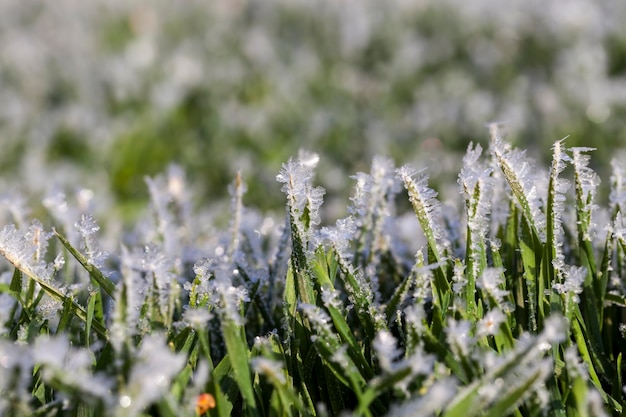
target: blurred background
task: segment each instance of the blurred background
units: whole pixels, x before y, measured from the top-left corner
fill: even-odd
[[[488,145],[487,122],[502,121],[508,140],[548,164],[551,144],[568,135],[567,146],[596,146],[591,163],[607,184],[610,160],[624,143],[626,107],[626,3],[622,0],[589,1],[581,0],[469,0],[188,0],[184,1],[74,0],[2,0],[0,4],[0,199],[7,205],[31,196],[51,195],[57,190],[92,190],[101,207],[130,218],[149,196],[144,178],[165,171],[171,162],[181,165],[194,188],[198,206],[223,199],[238,169],[249,186],[245,204],[268,210],[282,208],[285,202],[275,178],[283,162],[303,148],[322,154],[317,182],[328,190],[330,205],[335,197],[345,207],[353,183],[349,176],[368,169],[373,155],[388,155],[397,163],[429,168],[432,179],[457,192],[455,179],[469,141]]]

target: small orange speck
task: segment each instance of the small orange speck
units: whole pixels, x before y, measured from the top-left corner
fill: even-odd
[[[212,394],[206,393],[202,393],[197,397],[196,406],[196,415],[200,416],[204,414],[209,410],[216,407],[215,399]]]

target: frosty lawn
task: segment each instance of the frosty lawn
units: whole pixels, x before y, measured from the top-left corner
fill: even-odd
[[[287,198],[287,214],[283,223],[244,206],[246,186],[239,175],[231,185],[231,221],[228,230],[217,230],[207,212],[193,213],[183,172],[173,166],[166,175],[148,179],[152,216],[125,233],[114,254],[100,250],[99,226],[88,210],[78,208],[59,196],[38,222],[17,211],[0,233],[0,252],[4,257],[0,282],[0,414],[15,416],[192,416],[200,413],[215,416],[490,416],[585,416],[622,415],[624,406],[622,350],[624,339],[626,236],[622,215],[626,201],[625,167],[614,161],[608,206],[595,201],[599,179],[588,166],[590,148],[567,148],[564,141],[554,143],[552,165],[544,173],[521,151],[511,147],[493,126],[488,152],[477,145],[469,145],[458,179],[464,214],[437,201],[437,192],[429,188],[427,171],[395,166],[388,158],[374,158],[370,174],[359,173],[346,216],[331,226],[322,226],[320,211],[325,191],[313,182],[318,155],[304,152],[285,163],[277,177]],[[407,196],[416,216],[412,224],[399,210]]]

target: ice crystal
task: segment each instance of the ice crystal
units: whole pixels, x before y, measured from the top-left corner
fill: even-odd
[[[471,322],[464,320],[459,320],[449,319],[446,331],[446,339],[452,350],[458,358],[465,357],[469,355],[473,342],[473,338],[471,334]]]
[[[184,316],[185,322],[189,324],[192,328],[197,329],[202,329],[206,327],[208,322],[211,320],[212,316],[213,315],[206,310],[197,308],[190,308],[185,311]]]
[[[193,265],[193,270],[195,274],[201,277],[207,277],[210,275],[210,271],[211,271],[215,264],[213,260],[204,258],[206,259],[203,259],[199,260]]]
[[[608,417],[609,415],[606,411],[604,405],[604,400],[601,395],[597,390],[593,389],[587,390],[586,405],[590,415],[597,417]]]
[[[502,275],[504,271],[502,268],[486,268],[477,281],[477,284],[479,288],[490,296],[500,308],[507,308],[507,304],[505,298],[509,295],[508,291],[501,288],[503,285],[503,279]]]
[[[502,311],[498,309],[493,309],[488,312],[477,324],[476,336],[479,337],[488,336],[492,336],[499,332],[500,325],[506,321],[506,317]]]
[[[59,189],[55,189],[45,196],[42,202],[44,206],[48,210],[55,220],[61,224],[64,230],[68,231],[72,229],[71,226],[76,222],[76,214],[75,210],[71,208],[67,201],[66,193]]]
[[[139,332],[141,309],[144,303],[146,296],[146,283],[139,268],[137,268],[137,259],[133,253],[129,251],[126,247],[122,246],[121,263],[121,285],[117,286],[114,298],[113,311],[112,315],[113,321],[111,327],[110,335],[111,341],[116,350],[120,350],[125,341]]]
[[[579,377],[588,380],[588,371],[583,360],[579,357],[578,349],[574,346],[568,346],[564,351],[564,360],[567,370],[570,375],[574,377]]]
[[[351,365],[347,351],[349,347],[345,344],[343,344],[334,349],[333,354],[332,352],[331,360],[338,365],[344,370],[350,370]]]
[[[231,241],[228,252],[229,258],[232,258],[234,253],[239,249],[239,242],[241,230],[241,225],[244,208],[243,205],[243,197],[247,189],[246,185],[243,181],[240,172],[237,172],[234,183],[229,186],[229,193],[231,196],[231,212],[232,214],[230,223]]]
[[[270,379],[270,380],[275,381],[281,384],[285,384],[286,380],[283,368],[281,363],[275,360],[270,359],[263,357],[256,357],[251,360],[251,365],[252,369],[255,373],[264,375]]]
[[[341,292],[331,289],[324,287],[321,294],[323,303],[325,306],[332,307],[339,309],[342,307],[342,303],[340,299]]]
[[[48,241],[53,235],[53,233],[45,231],[42,224],[37,220],[33,220],[29,227],[27,232],[24,237],[28,241],[32,242],[34,249],[33,260],[36,262],[43,261],[46,254],[48,245]]]
[[[332,332],[330,327],[331,319],[329,315],[319,307],[311,304],[301,303],[298,307],[311,322],[318,331],[324,334],[331,334]]]
[[[525,154],[527,152],[514,149],[507,143],[502,140],[497,131],[494,131],[492,138],[492,148],[496,162],[502,171],[514,195],[531,227],[542,241],[545,241],[545,228],[546,222],[542,207],[541,195],[539,193],[539,187],[541,178],[537,177],[537,172]]]
[[[451,378],[447,378],[438,381],[433,384],[424,395],[400,405],[393,405],[387,415],[389,417],[430,417],[435,415],[447,406],[457,392],[457,385],[455,380]]]
[[[553,147],[553,156],[552,165],[550,171],[550,184],[549,189],[548,204],[552,206],[551,214],[552,236],[552,242],[549,243],[554,250],[554,256],[552,264],[556,271],[559,281],[562,281],[562,276],[565,268],[563,248],[564,240],[564,232],[562,224],[563,211],[564,211],[565,194],[570,185],[569,181],[562,179],[559,176],[566,167],[566,163],[572,161],[563,147],[562,141],[556,141]]]
[[[188,192],[186,190],[185,174],[181,167],[173,164],[169,166],[166,176],[160,175],[153,178],[147,176],[145,179],[150,195],[151,207],[153,211],[157,235],[148,238],[152,240],[160,239],[163,243],[163,251],[170,256],[181,258],[183,249],[181,242],[187,238],[192,229],[189,225],[191,214],[191,209]]]
[[[379,257],[381,252],[389,247],[391,238],[392,219],[395,212],[394,198],[401,190],[401,184],[395,174],[395,166],[389,158],[375,157],[372,162],[370,174],[360,172],[352,177],[356,182],[354,195],[351,199],[353,204],[348,208],[348,212],[353,216],[356,226],[361,232],[359,247],[364,259],[368,260],[370,264],[376,266],[380,261]]]
[[[42,230],[36,221],[25,237],[16,229],[15,225],[9,225],[4,227],[0,232],[0,254],[4,256],[10,263],[27,275],[31,277],[36,277],[44,281],[50,281],[54,271],[53,266],[48,264],[41,258],[42,252],[45,248],[43,241],[47,240],[46,235]]]
[[[611,187],[609,196],[612,212],[617,209],[624,210],[626,207],[626,168],[622,162],[616,158],[611,161],[612,171],[610,179]]]
[[[148,405],[161,398],[169,389],[172,380],[180,371],[186,361],[185,357],[171,352],[166,343],[164,336],[159,334],[145,336],[138,351],[135,355],[134,360],[127,383],[122,387],[118,401],[118,408],[115,415],[122,417],[138,416]]]
[[[395,369],[392,363],[401,355],[402,351],[397,346],[397,341],[390,332],[384,330],[378,332],[373,342],[373,346],[377,356],[381,369],[385,372],[391,372]]]
[[[10,192],[5,194],[0,195],[0,207],[6,208],[10,214],[12,218],[11,220],[20,228],[24,227],[27,223],[30,213],[30,211],[27,206],[27,200],[20,192]]]
[[[126,294],[134,308],[139,308],[146,296],[150,301],[152,307],[149,312],[151,319],[164,323],[170,323],[173,311],[173,303],[178,295],[179,286],[174,271],[174,264],[171,258],[166,255],[158,245],[150,244],[140,248],[135,248],[131,251],[123,249],[121,258],[122,262],[122,273],[124,277],[124,284],[130,288],[134,287],[138,294]]]
[[[618,240],[618,241],[626,243],[626,225],[624,221],[623,215],[621,211],[616,213],[616,215],[613,224],[610,228],[611,232],[613,238]]]
[[[0,415],[32,415],[31,405],[32,397],[30,390],[33,371],[34,361],[32,357],[32,353],[29,348],[0,339],[0,394]]]
[[[250,301],[246,288],[242,286],[234,286],[232,280],[234,270],[230,263],[223,263],[216,266],[213,271],[214,279],[208,282],[209,292],[215,294],[220,307],[218,311],[222,317],[232,321],[239,325],[243,325],[243,318],[240,312],[240,308],[243,303]]]
[[[318,239],[322,242],[328,242],[341,258],[347,261],[352,260],[353,252],[349,249],[351,249],[352,240],[356,232],[356,224],[353,218],[351,216],[346,218],[337,220],[335,227],[322,227],[318,234]]]
[[[564,281],[561,283],[554,283],[552,288],[560,294],[568,294],[572,297],[572,301],[577,303],[579,300],[578,294],[582,293],[583,285],[587,275],[587,268],[583,267],[570,266],[566,266],[564,272]]]
[[[519,337],[515,348],[503,354],[492,353],[484,357],[483,362],[486,371],[483,384],[479,391],[483,401],[489,403],[524,387],[524,394],[518,398],[518,403],[534,397],[540,404],[544,404],[545,379],[551,374],[553,363],[549,358],[545,358],[545,352],[555,344],[561,343],[565,339],[567,332],[567,321],[562,317],[553,315],[546,319],[543,331],[537,336],[531,336],[527,334],[523,334]]]
[[[582,202],[582,206],[577,208],[577,213],[580,222],[584,222],[589,227],[584,227],[583,231],[584,233],[582,237],[584,240],[591,241],[592,237],[589,228],[594,226],[593,219],[593,212],[596,207],[593,202],[595,197],[600,180],[597,174],[588,166],[590,158],[586,153],[595,150],[595,148],[575,147],[570,149],[573,155],[572,158],[575,174],[575,183],[578,199]]]
[[[296,224],[300,224],[301,218],[307,209],[310,224],[319,224],[320,220],[318,210],[323,202],[322,198],[325,193],[324,189],[320,187],[313,187],[312,182],[314,175],[314,169],[317,165],[319,158],[317,154],[301,152],[299,158],[295,160],[291,158],[286,164],[283,164],[279,173],[276,177],[277,181],[284,184],[280,190],[287,195],[288,201],[288,205],[292,219],[296,220]],[[300,227],[303,227],[303,232],[307,230],[309,225],[301,224]]]
[[[454,267],[452,279],[453,283],[452,288],[454,292],[458,296],[462,298],[462,293],[464,289],[468,282],[464,272],[465,268],[462,262],[457,262]]]
[[[543,341],[550,344],[554,344],[561,343],[567,337],[567,333],[569,326],[569,324],[565,318],[561,316],[557,315],[552,315],[546,319],[544,324],[544,328],[538,339],[540,345]]]
[[[82,214],[79,221],[75,225],[76,228],[83,240],[87,260],[95,266],[102,269],[104,265],[104,261],[108,255],[106,252],[100,251],[96,235],[100,228],[96,221],[91,214]]]
[[[52,338],[42,336],[36,339],[33,349],[33,360],[42,366],[42,376],[44,380],[49,381],[62,380],[65,387],[77,390],[91,399],[97,398],[107,402],[110,397],[110,393],[113,383],[107,378],[91,371],[92,361],[91,353],[83,349],[72,348],[67,338],[63,336]]]
[[[410,202],[411,202],[428,241],[436,246],[438,253],[434,256],[438,257],[437,261],[443,261],[442,257],[446,250],[450,245],[446,238],[442,221],[439,209],[440,203],[436,198],[438,193],[428,186],[428,176],[425,172],[425,170],[417,171],[406,165],[396,171],[408,192]]]
[[[411,327],[417,335],[422,334],[425,326],[426,314],[423,306],[418,304],[414,304],[404,309],[405,318],[407,325]]]
[[[470,143],[463,159],[463,166],[459,175],[458,183],[467,203],[473,202],[471,219],[477,224],[468,226],[482,235],[487,233],[488,219],[491,208],[491,204],[494,182],[492,175],[493,168],[485,166],[480,160],[482,152],[482,147],[478,144]]]
[[[46,295],[44,295],[41,302],[37,306],[37,311],[47,322],[48,327],[53,331],[56,331],[60,318],[60,314],[63,309],[63,304],[57,300],[50,297]]]

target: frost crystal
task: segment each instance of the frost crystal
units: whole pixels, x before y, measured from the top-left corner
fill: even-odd
[[[588,371],[585,364],[582,360],[579,355],[578,350],[575,346],[570,346],[565,349],[564,354],[564,360],[568,373],[575,377],[580,377],[586,380],[588,379]]]
[[[53,235],[53,233],[45,232],[42,224],[37,220],[33,220],[32,225],[28,228],[28,232],[24,236],[26,240],[32,242],[34,249],[33,260],[37,262],[38,261],[43,261],[47,250],[48,245],[48,241]]]
[[[464,266],[462,262],[457,262],[454,267],[452,280],[453,282],[452,288],[455,294],[461,296],[464,289],[468,282],[464,272]]]
[[[337,220],[335,227],[322,227],[319,231],[317,239],[323,242],[327,242],[330,244],[340,257],[347,261],[351,260],[353,255],[351,249],[352,240],[356,232],[356,224],[351,216],[344,219]]]
[[[106,402],[110,399],[110,391],[113,385],[112,381],[105,377],[97,374],[92,374],[92,356],[88,351],[71,347],[67,338],[63,336],[52,338],[41,336],[36,341],[33,350],[34,361],[42,365],[42,378],[47,381],[62,380],[64,385],[87,395],[87,399],[92,398],[98,398]]]
[[[573,155],[572,159],[575,173],[575,183],[578,200],[582,203],[582,207],[578,207],[577,214],[581,223],[584,222],[588,226],[583,229],[584,233],[582,237],[584,240],[591,241],[591,237],[589,233],[589,228],[594,226],[592,219],[593,211],[596,207],[593,203],[600,180],[598,176],[592,169],[588,167],[590,157],[583,152],[589,152],[595,150],[594,148],[575,147],[571,149]]]
[[[239,250],[239,246],[240,238],[242,217],[244,212],[243,201],[243,197],[247,189],[246,185],[243,181],[240,172],[237,172],[234,183],[229,186],[229,193],[231,197],[230,209],[232,214],[230,223],[231,241],[228,251],[228,256],[231,260],[236,251]]]
[[[283,368],[281,363],[277,361],[262,357],[256,357],[251,360],[251,367],[255,373],[264,375],[270,379],[270,380],[275,381],[281,384],[285,384],[286,380]]]
[[[340,299],[340,292],[336,290],[324,287],[321,292],[322,300],[325,306],[331,306],[339,310],[342,306],[342,303]]]
[[[377,356],[381,369],[385,372],[391,372],[395,369],[393,363],[400,355],[402,352],[397,346],[397,341],[390,332],[383,330],[378,332],[373,342],[373,346]]]
[[[19,192],[10,192],[0,196],[0,207],[5,207],[9,212],[13,221],[19,229],[25,226],[30,212],[27,206],[26,207],[27,202],[26,198]]]
[[[457,391],[455,379],[449,378],[435,382],[424,395],[400,405],[393,405],[387,415],[389,417],[430,417],[436,415],[437,412],[445,408],[453,398]]]
[[[95,236],[100,229],[100,228],[91,214],[82,214],[79,222],[75,223],[75,227],[83,239],[86,256],[89,262],[99,268],[104,267],[103,262],[108,255],[98,249],[98,242]]]
[[[471,331],[471,324],[469,321],[463,320],[458,321],[453,319],[449,319],[446,331],[446,340],[457,357],[467,357],[473,342],[473,338],[470,333]]]
[[[54,190],[47,195],[43,200],[43,204],[54,218],[63,225],[65,230],[71,230],[71,225],[75,222],[76,214],[68,205],[65,193],[60,190]]]
[[[609,197],[612,211],[615,211],[617,207],[623,211],[626,207],[626,168],[621,161],[617,159],[613,159],[611,162],[612,170],[612,174],[610,178],[611,184],[610,193]]]
[[[330,334],[331,330],[330,325],[331,319],[329,315],[319,307],[314,305],[302,303],[299,306],[300,309],[312,323],[316,329],[321,330],[325,334]]]
[[[375,157],[373,160],[370,174],[360,172],[352,177],[356,182],[354,195],[351,199],[353,204],[348,208],[349,213],[354,217],[357,228],[364,232],[362,238],[361,249],[367,259],[370,253],[374,253],[389,243],[389,237],[385,236],[391,226],[391,218],[395,211],[394,197],[401,191],[401,185],[395,174],[395,166],[389,158]]]
[[[562,342],[567,337],[567,333],[569,325],[565,318],[557,315],[552,315],[545,321],[544,326],[544,330],[540,335],[538,339],[540,343],[544,341],[550,344],[554,344]]]
[[[505,297],[509,295],[508,291],[501,288],[503,281],[502,275],[504,271],[502,268],[486,268],[478,279],[477,284],[479,288],[489,294],[500,308],[505,307],[506,303]]]
[[[127,384],[121,390],[120,397],[118,403],[119,408],[115,414],[122,417],[131,416],[136,416],[152,403],[163,396],[169,389],[172,380],[180,371],[187,359],[183,356],[174,354],[168,348],[164,337],[159,334],[154,335],[148,335],[144,337],[139,350],[136,354]]]
[[[509,144],[504,142],[496,130],[492,137],[492,147],[496,162],[502,171],[525,216],[531,223],[530,225],[541,240],[545,242],[545,227],[546,223],[545,216],[542,211],[542,203],[538,188],[541,179],[537,175],[536,171],[526,156],[525,151],[513,150]]]
[[[489,336],[493,336],[499,331],[500,325],[506,321],[506,317],[503,312],[498,309],[493,309],[486,314],[484,318],[479,321],[477,327],[477,337]]]
[[[205,328],[212,317],[212,314],[207,311],[207,310],[195,308],[189,308],[184,314],[184,318],[185,322],[189,324],[192,328],[197,329],[201,329]]]
[[[178,165],[170,165],[166,176],[160,175],[154,178],[146,177],[145,180],[150,194],[151,206],[154,216],[157,236],[149,236],[150,240],[161,240],[163,244],[163,251],[173,257],[181,257],[182,248],[181,243],[188,235],[192,229],[189,225],[191,214],[191,207],[186,189],[184,172]]]
[[[0,415],[9,415],[17,409],[23,412],[23,415],[30,415],[32,399],[31,395],[33,368],[34,362],[32,356],[32,352],[28,348],[0,339],[0,394]]]
[[[587,269],[584,267],[567,266],[564,274],[565,278],[564,283],[557,283],[553,284],[553,288],[560,294],[570,294],[573,301],[577,303],[579,300],[578,295],[583,291],[583,284],[587,275]]]
[[[223,263],[214,269],[214,279],[208,282],[209,291],[214,293],[219,299],[219,313],[225,318],[234,322],[238,325],[243,325],[243,317],[241,316],[240,309],[242,303],[250,301],[247,290],[241,286],[234,286],[232,281],[233,269],[229,263]]]
[[[489,218],[493,196],[495,179],[492,176],[493,169],[482,164],[479,159],[482,152],[481,146],[477,143],[473,148],[471,143],[463,160],[463,166],[458,180],[461,191],[465,198],[468,212],[468,226],[474,236],[472,249],[477,252],[481,250],[480,246],[488,232],[489,222]]]
[[[300,157],[298,160],[291,159],[285,164],[283,164],[280,173],[276,176],[277,181],[284,184],[280,190],[288,196],[288,206],[293,220],[300,220],[305,210],[308,210],[308,214],[311,224],[319,224],[320,220],[318,210],[323,202],[324,189],[320,187],[313,187],[312,182],[314,175],[314,169],[317,165],[319,158],[316,154],[301,152]],[[307,225],[302,225],[303,231],[308,229]]]
[[[428,186],[428,176],[424,170],[418,172],[406,165],[397,170],[397,174],[403,182],[408,192],[409,197],[428,242],[435,245],[438,253],[435,254],[438,262],[442,261],[443,254],[450,245],[446,238],[439,208],[440,204],[436,198],[438,193]]]
[[[36,277],[44,281],[50,281],[54,272],[53,267],[41,259],[43,255],[42,252],[45,248],[43,240],[47,240],[46,234],[41,231],[41,229],[35,222],[26,236],[22,236],[17,230],[14,225],[5,226],[0,232],[0,254],[4,256],[10,263],[27,275],[31,277]]]
[[[548,201],[552,206],[551,216],[552,216],[551,222],[553,228],[551,245],[555,252],[553,262],[553,266],[557,272],[560,281],[562,281],[562,275],[565,268],[563,248],[564,240],[564,231],[562,225],[562,220],[564,208],[565,194],[570,185],[568,181],[558,177],[566,167],[566,163],[572,161],[565,152],[562,145],[562,141],[557,141],[553,147],[553,158],[550,173],[550,181]]]

